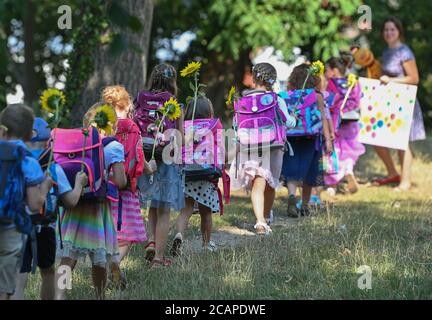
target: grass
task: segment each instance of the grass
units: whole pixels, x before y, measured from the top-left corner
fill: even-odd
[[[236,230],[250,229],[254,221],[250,200],[245,194],[236,193],[226,209],[225,215],[214,219],[215,238],[227,239],[215,253],[200,252],[192,247],[169,268],[150,270],[145,262],[143,246],[135,246],[123,264],[128,280],[128,287],[126,291],[107,290],[107,299],[428,299],[432,299],[432,192],[429,187],[432,176],[432,139],[415,144],[416,158],[413,169],[413,176],[417,186],[412,191],[397,194],[387,187],[371,188],[362,185],[359,192],[354,195],[339,195],[317,216],[295,221],[284,217],[287,192],[279,189],[274,209],[276,217],[273,235],[264,238],[258,237],[245,230],[242,235],[230,234]],[[69,295],[69,299],[94,299],[94,294],[91,282],[90,263],[80,263],[73,279],[73,288]],[[372,150],[368,149],[367,155],[362,158],[357,167],[361,179],[371,178],[375,173],[384,172],[382,164],[377,159]],[[358,275],[355,270],[362,265],[369,265],[372,271],[372,290],[360,290],[357,285]],[[191,244],[199,242],[199,218],[193,216],[187,236]],[[37,274],[31,278],[26,294],[29,299],[37,299],[40,278]],[[170,229],[170,240],[174,235],[174,228]]]

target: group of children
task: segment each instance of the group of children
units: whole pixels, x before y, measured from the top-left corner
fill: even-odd
[[[0,220],[0,298],[23,299],[28,274],[36,261],[42,277],[41,299],[65,299],[65,288],[59,288],[54,265],[57,257],[60,266],[73,271],[79,258],[89,256],[92,264],[92,277],[97,299],[104,299],[107,277],[119,288],[126,287],[126,280],[120,266],[133,244],[146,242],[145,257],[153,267],[170,266],[171,260],[165,257],[170,221],[170,210],[180,211],[176,225],[176,233],[170,252],[172,256],[180,256],[185,231],[193,211],[200,213],[203,249],[215,251],[217,246],[211,241],[212,214],[221,212],[223,205],[217,181],[206,179],[185,180],[183,164],[168,163],[147,154],[142,149],[144,132],[138,117],[139,96],[134,102],[123,86],[109,86],[103,90],[100,101],[93,105],[83,117],[83,128],[91,128],[101,107],[109,106],[115,115],[112,133],[99,130],[103,145],[103,166],[110,183],[118,188],[118,201],[111,201],[109,197],[88,201],[82,196],[92,179],[90,171],[81,170],[72,177],[61,165],[54,163],[48,167],[40,164],[50,146],[56,151],[53,135],[43,119],[34,117],[32,110],[22,104],[7,106],[0,115],[0,141],[2,168],[13,159],[16,167],[15,176],[2,174],[1,193],[11,192],[11,180],[21,175],[25,208],[17,208],[0,202],[2,212],[19,211],[13,221]],[[272,233],[269,225],[276,189],[282,176],[289,190],[288,215],[294,217],[310,215],[308,206],[313,188],[323,186],[325,181],[333,187],[345,177],[356,186],[353,170],[357,158],[365,151],[356,141],[358,130],[357,121],[345,120],[341,125],[334,123],[331,109],[326,100],[324,78],[310,74],[310,65],[303,64],[293,69],[287,90],[311,90],[316,96],[322,129],[315,135],[285,137],[285,133],[296,127],[301,120],[299,114],[289,108],[285,100],[272,91],[276,78],[276,69],[268,63],[259,63],[252,70],[255,89],[245,92],[236,106],[244,99],[253,100],[252,112],[257,111],[256,100],[260,100],[261,105],[275,105],[273,122],[278,122],[284,133],[283,144],[272,145],[257,160],[249,157],[251,149],[237,145],[235,159],[229,169],[232,189],[242,188],[251,191],[251,199],[256,221],[255,227],[257,234],[266,235]],[[146,95],[173,97],[177,95],[177,71],[169,64],[159,64],[152,70]],[[214,118],[213,104],[206,97],[200,96],[188,102],[179,118],[173,121],[172,126],[183,134],[185,121]],[[20,222],[30,213],[34,215],[49,204],[58,211],[58,219],[33,224],[31,233],[19,229]],[[322,158],[334,152],[338,153],[341,170],[337,176],[324,174],[322,166]],[[338,58],[331,58],[327,64],[326,80],[345,77],[345,64]],[[296,191],[300,187],[302,191],[302,207],[297,209]],[[148,222],[146,230],[141,211],[148,207]],[[242,125],[241,121],[233,126],[238,130]],[[350,111],[359,108],[352,103]],[[152,131],[155,127],[143,129]]]

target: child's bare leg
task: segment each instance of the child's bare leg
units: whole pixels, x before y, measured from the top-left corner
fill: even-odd
[[[20,273],[20,271],[17,275],[16,280],[16,286],[15,293],[9,298],[12,300],[24,300],[24,292],[27,285],[28,279],[28,273]]]
[[[154,241],[155,237],[156,227],[158,219],[157,213],[157,209],[155,208],[150,208],[149,211],[148,217],[148,221],[149,227],[147,231],[148,231],[148,236],[149,240],[147,241]]]
[[[66,289],[64,289],[60,288],[59,283],[59,277],[63,275],[64,274],[59,274],[57,271],[56,278],[56,282],[55,286],[56,292],[56,300],[65,300]],[[59,269],[64,266],[69,267],[71,272],[73,271],[76,265],[77,261],[69,258],[62,258],[60,262]]]
[[[199,204],[199,210],[201,218],[201,230],[203,243],[203,247],[207,246],[209,243],[211,238],[212,224],[212,212],[210,208],[201,204]]]
[[[297,187],[297,182],[295,181],[288,181],[287,184],[288,191],[290,196],[292,195],[294,196],[296,195]]]
[[[270,212],[273,206],[275,198],[275,193],[276,195],[275,189],[270,187],[268,183],[267,183],[265,188],[264,199],[264,216],[267,220],[270,216]]]
[[[176,223],[177,235],[180,234],[183,236],[188,225],[188,223],[193,213],[193,209],[195,201],[195,200],[189,197],[185,199],[185,208],[182,209],[177,219]]]
[[[253,185],[251,194],[251,198],[254,212],[257,222],[258,223],[266,224],[266,221],[264,217],[264,194],[266,186],[267,183],[265,179],[261,177],[254,178]]]
[[[95,288],[96,298],[98,300],[104,300],[105,298],[105,289],[107,278],[107,274],[106,269],[107,268],[94,265],[92,267],[92,274],[93,284]]]
[[[55,296],[55,286],[56,288],[55,280],[56,276],[55,275],[55,267],[54,265],[48,268],[40,269],[41,276],[42,280],[40,296],[42,300],[54,300]]]
[[[118,243],[119,247],[119,251],[120,257],[119,255],[120,262],[127,256],[131,248],[132,244],[130,241],[123,240],[119,240]]]
[[[168,235],[169,230],[170,210],[169,208],[158,208],[157,213],[157,220],[155,236],[155,258],[160,260],[164,258],[164,254]]]
[[[302,199],[302,207],[306,208],[308,205],[310,201],[312,189],[312,186],[308,185],[307,183],[303,182]]]

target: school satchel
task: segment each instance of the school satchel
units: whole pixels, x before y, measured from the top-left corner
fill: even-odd
[[[159,111],[169,99],[173,96],[168,92],[155,93],[147,91],[140,91],[134,101],[135,109],[133,115],[133,119],[137,124],[141,132],[144,153],[147,161],[151,161],[152,152],[154,144],[156,143],[155,153],[154,155],[156,160],[162,161],[162,154],[164,147],[171,143],[171,138],[164,136],[162,141],[158,141],[155,136],[157,126],[158,122],[162,120],[163,114]],[[176,128],[176,122],[165,118],[160,131],[162,133],[167,130]]]
[[[335,95],[332,106],[332,113],[340,113],[341,120],[349,120],[356,121],[360,119],[360,88],[358,84],[355,85],[351,91],[349,96],[346,102],[343,110],[341,110],[343,101],[348,90],[347,78],[331,78],[328,83],[327,91],[335,93]],[[348,109],[350,109],[350,111],[343,112]]]
[[[6,141],[0,141],[0,224],[5,225],[14,224],[19,232],[26,234],[30,234],[32,229],[32,225],[30,217],[27,213],[25,207],[25,178],[22,169],[22,163],[25,157],[32,155],[22,147]]]
[[[57,128],[51,131],[51,137],[54,141],[53,146],[54,161],[62,167],[71,186],[74,187],[76,174],[80,172],[82,163],[84,163],[84,171],[87,175],[88,179],[88,183],[81,198],[83,200],[91,200],[106,201],[107,198],[112,201],[118,201],[118,191],[115,185],[108,180],[110,168],[105,168],[104,151],[104,147],[117,139],[110,137],[102,139],[97,129],[91,126],[88,130],[88,137],[85,137],[81,129],[63,129]]]
[[[137,191],[137,179],[143,174],[144,168],[144,155],[143,151],[141,133],[139,128],[135,122],[131,119],[119,119],[117,126],[116,139],[124,146],[125,158],[124,166],[128,182],[127,189],[133,192]]]
[[[233,123],[237,134],[237,138],[240,144],[248,150],[260,149],[261,146],[266,145],[271,148],[278,147],[285,147],[286,139],[284,125],[286,121],[284,114],[279,110],[278,101],[278,97],[276,93],[272,92],[259,91],[259,94],[250,94],[243,97],[234,103],[234,107],[235,113]]]
[[[286,134],[289,137],[316,136],[320,135],[322,131],[322,120],[323,116],[320,111],[318,105],[316,89],[306,89],[304,90],[298,90],[284,91],[279,93],[279,96],[283,98],[287,105],[289,113],[297,116],[298,120],[295,127],[287,129]]]

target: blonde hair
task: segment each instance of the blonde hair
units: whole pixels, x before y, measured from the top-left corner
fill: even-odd
[[[125,87],[118,85],[113,86],[109,86],[105,87],[102,93],[102,99],[107,103],[113,106],[113,107],[116,112],[120,112],[129,111],[132,106],[132,101],[130,96]]]

